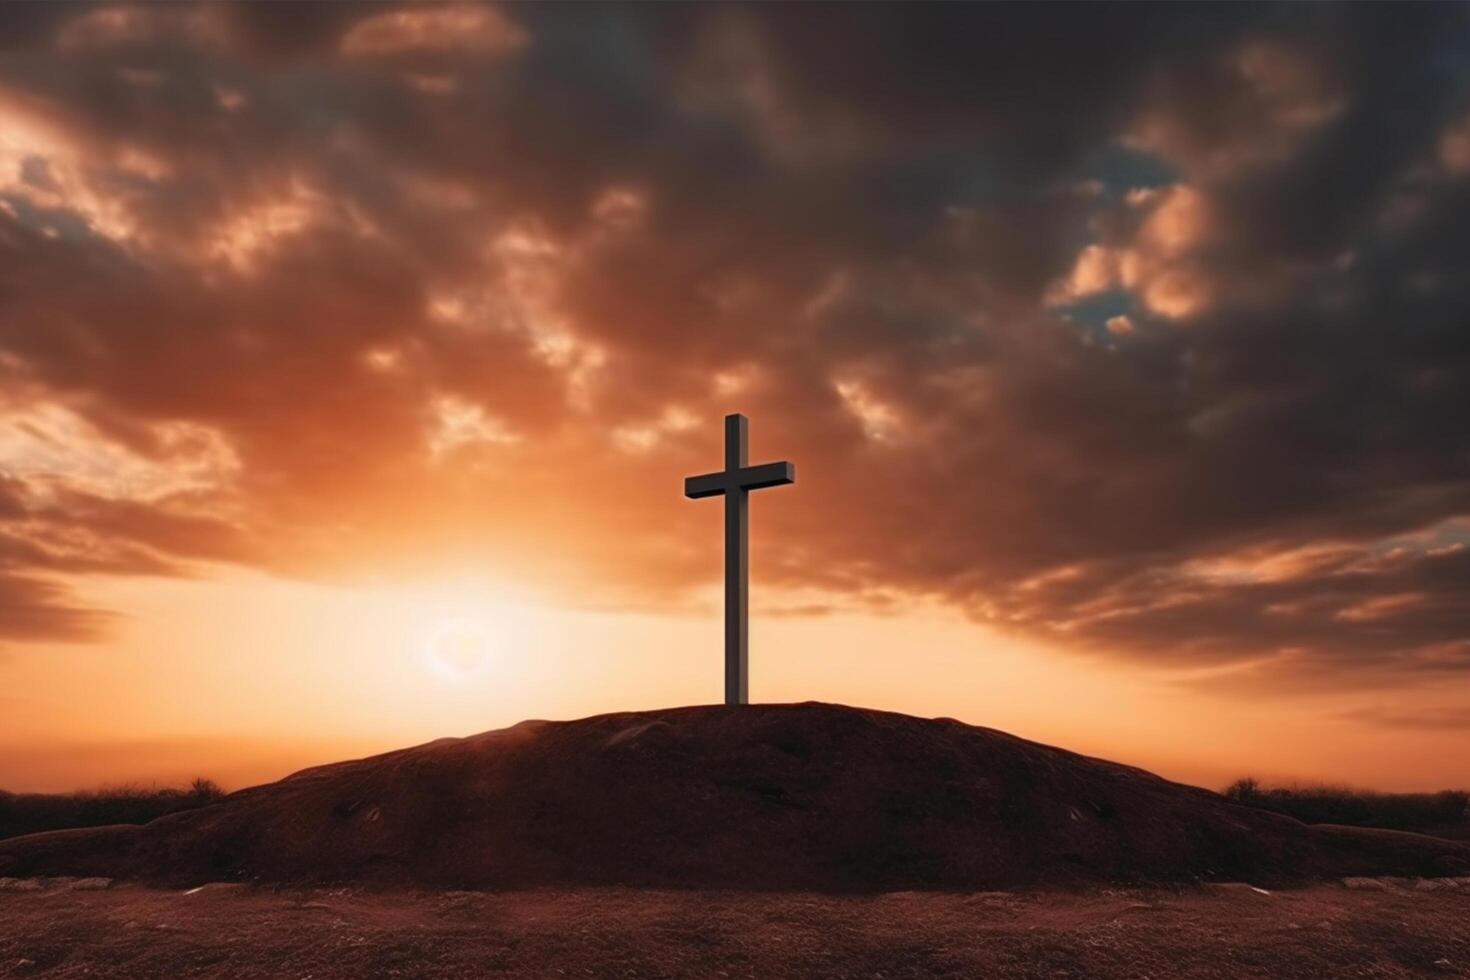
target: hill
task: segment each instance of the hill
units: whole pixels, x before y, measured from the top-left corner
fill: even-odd
[[[605,715],[568,722],[528,721],[506,729],[307,770],[150,823],[36,834],[0,842],[0,876],[92,875],[176,883],[229,879],[498,888],[577,885],[843,890],[980,888],[1128,881],[1247,880],[1265,884],[1357,875],[1470,875],[1470,846],[1406,833],[1303,824],[1289,817],[1233,804],[1215,793],[1166,781],[1146,772],[953,721],[811,703],[798,705],[712,706]]]

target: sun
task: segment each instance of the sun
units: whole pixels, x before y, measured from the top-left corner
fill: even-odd
[[[425,659],[435,674],[447,680],[464,681],[488,672],[493,665],[497,645],[490,629],[480,620],[467,617],[456,617],[441,622],[429,633],[424,645]]]

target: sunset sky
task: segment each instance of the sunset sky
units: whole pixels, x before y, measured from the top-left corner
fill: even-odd
[[[1470,6],[1396,5],[489,6],[328,4],[0,5],[0,788],[49,790],[207,775],[233,788],[324,761],[543,718],[721,699],[720,503],[683,499],[682,477],[720,468],[722,415],[749,415],[753,461],[794,460],[799,482],[752,498],[752,699],[834,701],[965,720],[1217,787],[1243,774],[1399,789],[1470,785]]]

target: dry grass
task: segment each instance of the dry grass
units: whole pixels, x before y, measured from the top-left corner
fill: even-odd
[[[212,780],[197,778],[186,788],[133,785],[124,785],[63,794],[17,794],[0,790],[0,839],[47,831],[119,824],[142,824],[164,815],[207,805],[223,798],[225,793]]]
[[[1263,787],[1256,779],[1248,777],[1237,781],[1225,790],[1224,795],[1236,803],[1284,814],[1310,824],[1333,824],[1418,832],[1462,840],[1470,838],[1470,791],[1448,790],[1432,793],[1383,793],[1330,785],[1307,786]]]

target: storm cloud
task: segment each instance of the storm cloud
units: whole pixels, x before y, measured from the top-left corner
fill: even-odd
[[[0,641],[105,637],[107,618],[87,605],[95,574],[187,575],[224,561],[307,578],[410,574],[472,560],[618,603],[678,605],[715,575],[717,541],[677,493],[680,478],[718,460],[718,416],[737,409],[752,416],[756,451],[798,460],[802,483],[762,504],[755,539],[761,576],[813,608],[939,599],[996,628],[1126,660],[1186,666],[1260,662],[1285,684],[1465,674],[1470,657],[1470,96],[1467,8],[1449,5],[975,5],[745,6],[8,5],[0,26]]]

